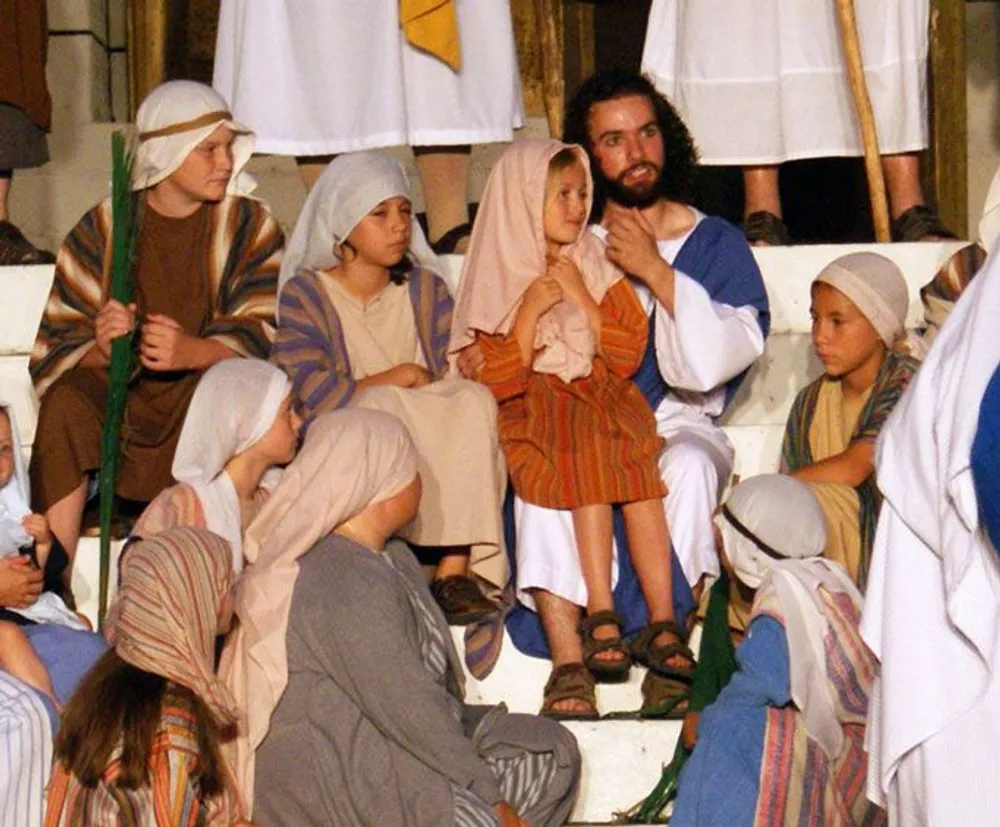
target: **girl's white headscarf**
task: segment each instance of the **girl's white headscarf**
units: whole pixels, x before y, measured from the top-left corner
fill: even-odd
[[[32,539],[22,526],[22,519],[30,513],[30,490],[27,469],[24,461],[14,409],[10,404],[0,401],[0,409],[6,414],[10,424],[14,457],[14,469],[10,480],[0,490],[0,558],[16,554],[19,549],[32,543]]]
[[[291,391],[291,384],[284,372],[270,363],[257,359],[225,359],[207,370],[199,381],[185,418],[172,466],[174,479],[192,486],[201,501],[208,529],[230,542],[232,548],[234,573],[239,573],[243,566],[242,526],[239,499],[232,481],[224,471],[226,464],[236,455],[250,448],[263,437],[274,423],[282,403]],[[264,480],[264,487],[274,487],[278,475],[269,473]]]
[[[335,266],[340,260],[336,250],[347,238],[360,221],[380,203],[394,197],[410,197],[408,182],[401,166],[391,158],[375,152],[356,152],[338,156],[327,167],[317,181],[306,200],[284,254],[279,276],[278,294],[301,267],[322,270]],[[440,273],[440,264],[428,244],[420,226],[414,216],[409,250],[420,265]]]
[[[221,126],[226,126],[236,134],[233,144],[233,171],[226,192],[235,195],[248,195],[256,186],[256,180],[242,170],[251,157],[255,143],[255,135],[249,128],[232,119],[227,102],[211,87],[194,81],[177,80],[164,83],[150,92],[140,106],[136,115],[137,149],[132,178],[132,190],[148,188],[169,177],[183,162],[195,147]]]
[[[751,478],[734,487],[715,521],[722,535],[723,546],[738,579],[759,593],[773,594],[781,607],[789,647],[791,697],[802,714],[807,732],[831,758],[839,755],[843,746],[843,731],[836,713],[832,689],[827,673],[825,645],[828,623],[816,590],[821,586],[832,592],[846,592],[860,610],[863,598],[842,567],[821,557],[826,544],[825,520],[820,504],[807,485],[787,476],[775,474]]]
[[[390,414],[365,409],[349,408],[321,414],[309,428],[302,450],[282,476],[281,481],[246,532],[246,554],[249,565],[238,584],[235,610],[240,622],[227,641],[219,670],[247,718],[232,749],[234,769],[247,800],[253,801],[254,755],[269,729],[270,719],[288,682],[286,635],[295,583],[299,573],[298,559],[322,538],[372,504],[389,499],[407,487],[418,475],[417,453],[412,441],[401,421]]]

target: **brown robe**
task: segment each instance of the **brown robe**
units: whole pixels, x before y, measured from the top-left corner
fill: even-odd
[[[147,207],[143,212],[136,271],[136,300],[140,322],[153,312],[175,319],[190,335],[215,338],[240,355],[265,356],[270,346],[277,269],[280,263],[281,234],[274,220],[258,202],[231,197],[216,205],[206,204],[189,218],[166,219]],[[93,317],[103,300],[87,301],[105,292],[100,282],[105,241],[93,235],[106,229],[101,205],[84,218],[60,249],[56,278],[33,354],[32,373],[42,399],[31,466],[34,508],[44,512],[76,488],[86,473],[99,469],[101,439],[108,388],[107,369],[74,367],[93,345]],[[186,411],[201,373],[197,370],[161,373],[140,369],[129,386],[122,433],[122,457],[116,491],[124,499],[147,502],[172,483],[171,465]],[[218,266],[220,244],[227,242],[222,267]]]

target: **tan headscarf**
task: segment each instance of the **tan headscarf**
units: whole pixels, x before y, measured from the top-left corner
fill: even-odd
[[[350,408],[319,415],[310,428],[301,452],[284,473],[277,487],[245,534],[244,551],[248,565],[238,585],[236,607],[239,625],[227,641],[220,672],[247,717],[236,741],[232,762],[247,802],[253,801],[254,753],[266,735],[272,714],[288,682],[286,635],[293,592],[299,569],[297,560],[325,536],[370,505],[391,498],[412,482],[417,474],[417,453],[405,428],[394,416],[376,411]]]
[[[738,579],[760,593],[774,594],[784,617],[789,652],[791,697],[802,714],[806,730],[829,757],[839,756],[843,745],[843,732],[836,711],[828,677],[825,642],[829,625],[817,589],[821,586],[831,592],[845,592],[860,610],[862,597],[842,566],[821,557],[826,544],[825,518],[820,504],[807,485],[785,475],[775,474],[752,477],[734,487],[715,522],[721,532],[725,552]]]
[[[549,163],[556,154],[569,146],[553,140],[527,140],[514,143],[494,165],[482,198],[464,264],[452,325],[449,352],[454,354],[471,344],[478,332],[506,335],[511,329],[525,291],[534,280],[545,273],[547,266],[543,218]],[[534,371],[556,375],[565,381],[589,375],[595,350],[592,328],[581,310],[565,299],[543,315],[537,327],[535,345],[540,351],[533,364]],[[579,267],[586,287],[599,305],[609,289],[625,275],[607,260],[602,243],[583,226],[579,239],[561,252]],[[587,176],[589,212],[593,188],[587,155],[582,147],[572,145]]]
[[[235,134],[233,145],[233,170],[227,189],[228,194],[247,195],[256,187],[256,181],[242,170],[251,157],[255,143],[255,135],[249,128],[233,120],[227,102],[210,86],[192,81],[176,80],[162,84],[149,93],[140,106],[136,116],[136,128],[138,144],[132,178],[132,190],[138,190],[153,186],[171,175],[183,162],[195,147],[221,126],[228,126]]]
[[[873,252],[856,252],[837,258],[823,269],[813,282],[827,284],[844,294],[868,320],[888,347],[892,347],[905,330],[906,315],[909,305],[909,294],[905,278],[897,265],[888,258]]]

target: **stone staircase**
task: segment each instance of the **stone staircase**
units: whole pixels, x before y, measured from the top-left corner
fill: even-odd
[[[809,284],[816,273],[833,258],[855,249],[880,251],[897,262],[905,272],[912,296],[908,325],[915,326],[923,319],[918,290],[958,246],[957,242],[916,244],[796,247],[755,250],[771,300],[772,330],[766,349],[724,417],[723,425],[737,448],[736,473],[743,477],[775,470],[786,416],[797,390],[820,372],[810,349]],[[583,788],[571,818],[574,824],[606,824],[643,798],[658,780],[662,767],[671,758],[681,725],[674,721],[609,720],[568,724],[579,740],[584,757]],[[5,325],[0,326],[0,396],[15,405],[25,452],[30,449],[38,406],[27,371],[28,356],[52,277],[52,267],[0,269],[7,309]],[[514,712],[537,712],[549,669],[548,662],[520,654],[506,635],[500,659],[492,674],[482,681],[468,679],[468,697],[474,703],[505,703]],[[98,569],[97,538],[82,540],[72,583],[82,611],[96,620]],[[598,686],[598,703],[603,713],[637,710],[643,670],[636,668],[627,683]],[[462,268],[460,257],[446,257],[447,279],[454,286]],[[455,629],[456,644],[461,648],[461,629]]]

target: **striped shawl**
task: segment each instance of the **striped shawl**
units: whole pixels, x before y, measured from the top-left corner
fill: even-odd
[[[320,413],[341,408],[349,403],[357,389],[339,316],[320,281],[321,275],[312,269],[301,269],[281,291],[278,328],[270,358],[290,376],[306,427]],[[447,351],[454,303],[443,280],[428,270],[414,268],[407,277],[420,346],[430,372],[435,379],[443,377],[447,369]]]
[[[844,745],[839,756],[828,757],[814,740],[807,736],[802,717],[794,706],[768,708],[760,778],[760,792],[753,824],[757,827],[796,827],[800,825],[826,825],[830,827],[876,826],[886,824],[886,814],[866,799],[867,757],[864,748],[864,732],[870,692],[875,672],[875,660],[861,638],[859,630],[860,613],[848,594],[820,589],[819,600],[829,625],[825,641],[827,668],[836,711],[844,731]],[[754,608],[754,616],[765,614],[785,625],[778,603],[760,594]]]
[[[857,425],[851,439],[852,443],[862,440],[874,442],[893,409],[899,400],[919,366],[915,359],[895,351],[889,351],[877,376],[869,399],[859,416]],[[800,391],[793,404],[787,420],[782,448],[781,469],[783,473],[792,472],[826,458],[813,456],[809,440],[809,434],[820,390],[826,376],[821,376]],[[881,499],[873,475],[856,487],[861,506],[860,525],[862,556],[859,572],[859,587],[864,590]]]
[[[273,333],[276,285],[285,239],[276,219],[260,201],[237,196],[228,196],[212,206],[210,260],[205,270],[214,304],[209,324],[199,333],[202,337],[215,339],[240,355],[266,358]],[[111,213],[110,198],[89,211],[71,231],[58,251],[55,276],[29,363],[36,391],[41,396],[57,378],[80,362],[95,343],[94,321],[108,294],[110,273]]]

